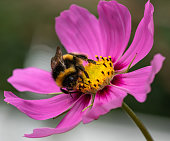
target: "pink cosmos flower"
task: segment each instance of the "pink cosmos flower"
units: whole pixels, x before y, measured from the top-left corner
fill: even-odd
[[[48,99],[38,100],[25,100],[15,96],[12,92],[6,91],[4,93],[5,97],[5,101],[17,107],[22,112],[34,119],[39,120],[44,120],[55,117],[70,109],[66,115],[57,126],[56,128],[42,128],[34,129],[33,134],[25,134],[25,137],[36,138],[48,136],[53,134],[62,133],[72,129],[82,121],[83,123],[87,123],[99,118],[99,116],[105,114],[114,108],[121,107],[123,100],[128,93],[132,95],[140,102],[144,102],[148,93],[150,92],[150,86],[155,76],[159,71],[165,58],[159,54],[155,55],[154,59],[151,61],[151,65],[131,72],[125,73],[130,63],[132,62],[131,67],[133,66],[147,55],[153,46],[154,31],[153,16],[154,9],[152,4],[148,1],[145,6],[144,16],[138,26],[132,43],[129,48],[125,51],[128,43],[131,31],[131,16],[127,8],[115,1],[100,1],[98,5],[99,20],[85,9],[75,5],[72,5],[69,10],[62,12],[60,16],[56,18],[56,22],[55,29],[62,43],[66,48],[68,52],[76,52],[86,54],[92,59],[94,59],[95,55],[108,56],[112,56],[114,70],[116,74],[111,81],[111,85],[108,85],[103,88],[104,89],[97,91],[92,109],[81,111],[90,104],[91,96],[90,94],[82,94],[76,93],[71,96],[66,94],[58,95]],[[33,92],[41,94],[55,93],[60,91],[60,89],[52,78],[51,73],[37,68],[28,68],[24,69],[18,69],[14,70],[13,74],[8,80],[16,89],[22,92],[27,91]]]

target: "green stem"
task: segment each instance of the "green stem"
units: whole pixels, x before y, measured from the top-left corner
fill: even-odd
[[[146,128],[143,124],[138,118],[136,115],[128,105],[124,102],[123,101],[122,107],[132,119],[141,131],[145,137],[147,141],[153,141],[153,140],[150,134]]]

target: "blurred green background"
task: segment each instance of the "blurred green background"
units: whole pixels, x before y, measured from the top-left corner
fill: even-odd
[[[0,2],[0,90],[1,102],[3,99],[3,91],[6,90],[19,94],[6,80],[12,75],[12,71],[16,68],[22,68],[26,66],[32,66],[29,63],[25,66],[25,62],[28,56],[29,51],[29,55],[34,54],[33,50],[30,54],[30,48],[35,45],[40,45],[39,49],[41,52],[41,45],[47,46],[53,50],[59,44],[60,44],[54,29],[55,21],[55,17],[59,15],[59,13],[65,9],[68,9],[71,4],[76,4],[86,8],[91,12],[97,16],[97,7],[98,0],[42,0],[31,0],[27,1],[23,0],[18,0],[14,1],[10,0],[4,0]],[[132,96],[128,96],[125,100],[128,104],[134,111],[157,115],[170,117],[170,60],[169,62],[170,54],[170,8],[170,0],[150,0],[154,4],[155,10],[154,16],[155,30],[155,38],[154,45],[149,55],[133,69],[140,68],[138,67],[149,65],[150,61],[153,57],[155,53],[160,53],[167,58],[166,59],[162,69],[156,77],[155,81],[152,85],[152,90],[147,99],[145,103],[138,103]],[[138,24],[143,16],[144,6],[147,0],[117,0],[129,8],[132,16],[132,31],[131,42]],[[53,56],[53,53],[50,53],[51,57]],[[49,61],[49,65],[51,60],[46,60]],[[4,105],[4,102],[0,103]]]

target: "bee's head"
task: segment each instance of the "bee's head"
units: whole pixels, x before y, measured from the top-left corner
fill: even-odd
[[[76,73],[72,73],[67,76],[65,78],[63,82],[63,86],[69,88],[73,88],[75,85],[76,87],[76,85],[78,78],[78,74]]]

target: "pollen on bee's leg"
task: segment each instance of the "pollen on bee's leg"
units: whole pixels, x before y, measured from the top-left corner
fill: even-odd
[[[81,84],[83,83],[79,84],[79,86],[78,86],[80,90],[83,88],[83,84]]]
[[[87,85],[91,83],[90,79],[87,79],[88,84]]]

